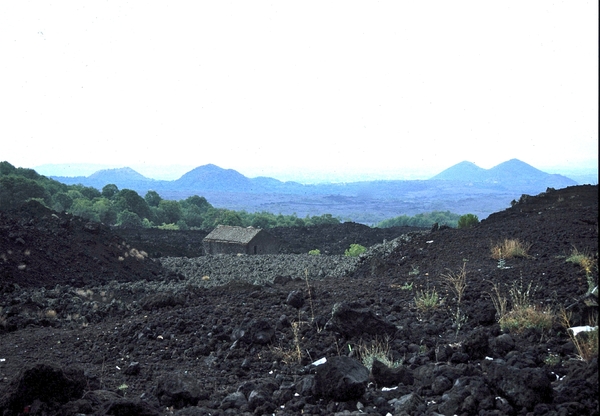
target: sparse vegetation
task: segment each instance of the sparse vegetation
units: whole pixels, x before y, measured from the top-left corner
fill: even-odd
[[[297,364],[301,362],[303,355],[302,350],[300,344],[300,325],[302,324],[301,320],[293,323],[291,325],[293,337],[293,346],[290,348],[286,348],[279,346],[270,348],[271,352],[277,357],[284,363],[288,365]]]
[[[543,331],[551,328],[554,321],[555,314],[550,306],[543,307],[533,304],[532,297],[536,290],[536,287],[532,287],[532,281],[524,288],[522,279],[518,284],[514,282],[508,290],[508,296],[503,292],[498,284],[493,284],[493,291],[490,295],[497,313],[498,322],[502,330],[508,330],[512,332],[519,333],[528,328],[535,328]]]
[[[578,332],[571,326],[572,313],[563,307],[559,311],[558,316],[561,324],[566,330],[570,338],[577,350],[579,358],[585,361],[589,361],[593,358],[598,356],[598,316],[597,311],[590,319],[589,325],[583,330]]]
[[[358,354],[364,366],[371,370],[375,359],[390,368],[395,368],[399,367],[403,364],[403,360],[394,360],[391,353],[391,349],[389,343],[389,338],[382,341],[376,339],[369,344],[361,343],[358,347]]]
[[[467,284],[466,275],[467,275],[466,268],[466,262],[463,262],[463,266],[459,272],[453,272],[449,270],[448,273],[441,275],[442,281],[451,292],[455,295],[456,305],[456,309],[450,312],[454,327],[456,328],[456,335],[467,321],[467,317],[461,309],[461,304]]]
[[[523,242],[517,239],[505,239],[503,242],[496,244],[491,247],[491,254],[492,258],[497,260],[504,259],[504,260],[517,257],[526,258],[530,257],[528,253],[529,249],[531,248],[531,244]]]
[[[455,294],[457,304],[460,305],[467,285],[466,274],[467,276],[466,266],[466,262],[463,262],[462,268],[457,272],[453,272],[449,269],[447,274],[442,274],[441,278],[447,288]]]
[[[413,265],[412,264],[411,269],[408,274],[410,276],[418,276],[420,272],[419,270],[419,266],[417,265]]]
[[[579,265],[585,273],[588,285],[588,293],[597,293],[597,280],[598,279],[594,278],[593,271],[595,268],[597,271],[597,260],[593,258],[590,254],[584,252],[580,252],[577,248],[574,247],[570,255],[566,259],[566,261]]]
[[[418,310],[425,312],[437,308],[441,303],[440,299],[435,287],[432,289],[418,290],[414,298],[415,304]]]

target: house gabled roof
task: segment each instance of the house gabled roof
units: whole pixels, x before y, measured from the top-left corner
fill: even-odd
[[[263,229],[259,229],[251,227],[247,228],[235,226],[218,225],[215,229],[206,236],[203,241],[208,241],[226,243],[247,244]]]

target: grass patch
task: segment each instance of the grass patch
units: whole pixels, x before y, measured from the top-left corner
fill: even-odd
[[[530,257],[528,252],[532,245],[528,243],[522,242],[517,239],[505,239],[504,241],[495,245],[491,247],[491,257],[497,260],[515,258],[515,257],[528,258]]]
[[[518,284],[515,281],[508,290],[508,296],[501,290],[499,285],[493,283],[493,291],[490,295],[497,313],[498,321],[502,330],[508,330],[511,332],[519,333],[529,328],[535,328],[543,331],[551,328],[555,318],[555,315],[551,307],[540,307],[532,303],[532,297],[536,289],[531,282],[524,288],[522,281]]]
[[[427,288],[426,290],[421,290],[417,291],[415,297],[414,296],[415,305],[419,310],[424,312],[435,309],[441,304],[441,300],[435,288],[431,289]]]
[[[598,270],[597,269],[597,260],[595,259],[589,254],[585,252],[581,252],[576,248],[574,247],[570,255],[564,261],[579,265],[583,270],[585,272],[588,285],[588,293],[593,293],[597,294],[597,282],[593,274],[594,269]]]
[[[361,343],[358,348],[358,354],[364,366],[371,370],[375,359],[390,368],[396,368],[401,366],[403,362],[402,360],[394,360],[392,356],[389,344],[389,340],[381,341],[376,339],[370,344]]]

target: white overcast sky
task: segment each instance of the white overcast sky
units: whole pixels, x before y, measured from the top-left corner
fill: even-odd
[[[331,179],[427,177],[466,159],[486,169],[514,157],[543,169],[598,167],[598,1],[567,1],[259,1],[27,1],[9,0],[0,2],[0,159],[25,168],[49,164],[90,164],[132,167],[145,175],[159,167],[181,165],[183,170],[209,163],[237,170],[248,176],[271,176],[286,180],[315,176]]]

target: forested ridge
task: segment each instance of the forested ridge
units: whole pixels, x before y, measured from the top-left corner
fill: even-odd
[[[295,214],[290,215],[276,214],[264,211],[258,212],[237,211],[215,207],[202,196],[194,195],[178,201],[163,199],[157,191],[149,190],[143,197],[134,190],[128,189],[119,189],[115,184],[108,184],[100,189],[79,184],[67,185],[42,175],[32,169],[16,167],[4,160],[0,165],[0,210],[17,209],[25,202],[33,199],[58,212],[64,212],[111,226],[134,228],[142,227],[147,228],[154,227],[173,230],[198,229],[209,230],[220,224],[269,229],[274,227],[307,226],[339,223],[340,219],[328,214],[300,217]],[[404,215],[380,222],[377,227],[407,226],[428,227],[435,223],[457,226],[459,215],[448,212],[435,211],[430,213],[418,214],[412,217]]]

